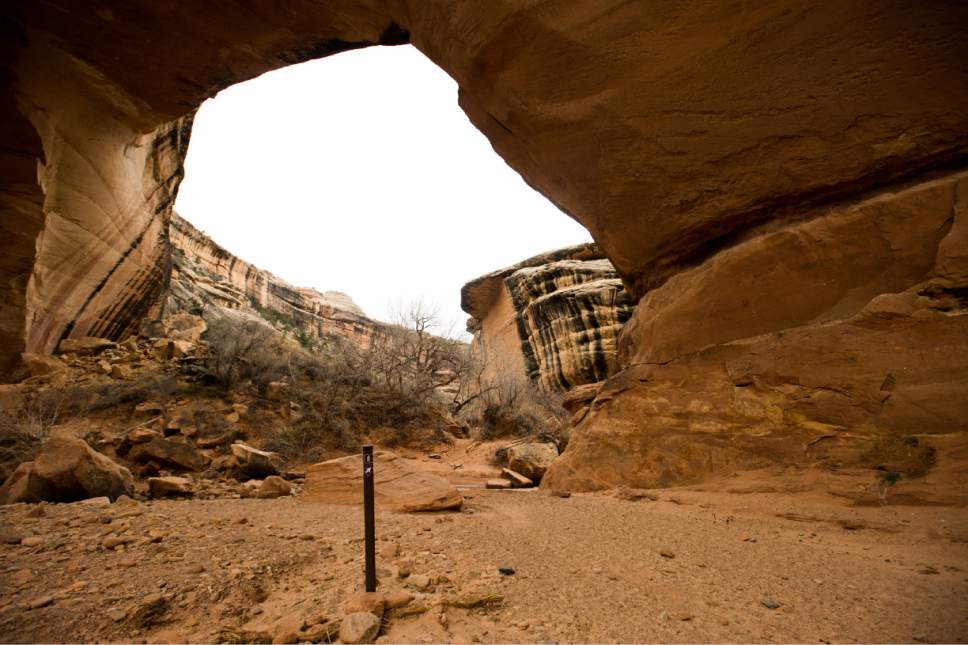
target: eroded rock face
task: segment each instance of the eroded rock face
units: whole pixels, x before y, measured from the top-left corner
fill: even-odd
[[[474,349],[485,357],[486,378],[494,379],[517,375],[555,391],[565,391],[578,385],[602,380],[615,371],[618,333],[632,313],[633,304],[613,267],[594,244],[584,244],[533,257],[514,266],[494,272],[468,283],[462,290],[462,306],[472,317],[467,326],[474,334]]]
[[[201,311],[208,315],[219,315],[218,310],[242,310],[276,323],[284,322],[289,331],[305,333],[309,338],[339,337],[361,346],[368,344],[378,324],[367,317],[347,293],[333,291],[319,292],[314,289],[295,287],[268,272],[237,257],[222,247],[174,212],[168,229],[173,253],[172,277],[169,301],[169,310]]]
[[[841,464],[855,463],[873,434],[920,435],[930,445],[932,435],[968,431],[964,392],[968,363],[968,274],[963,259],[968,251],[968,174],[957,174],[819,214],[810,220],[755,237],[718,254],[697,268],[681,273],[644,297],[621,337],[626,369],[607,381],[572,436],[567,450],[549,471],[542,485],[576,490],[626,484],[645,488],[698,479],[706,475],[779,463],[822,462],[834,453]]]

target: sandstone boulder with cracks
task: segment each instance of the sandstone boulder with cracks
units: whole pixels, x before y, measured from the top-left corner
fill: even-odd
[[[83,440],[67,436],[52,436],[44,442],[34,461],[21,464],[3,485],[0,495],[0,501],[6,503],[47,501],[58,502],[69,502],[104,496],[112,499],[133,493],[133,478],[129,470],[90,448]]]

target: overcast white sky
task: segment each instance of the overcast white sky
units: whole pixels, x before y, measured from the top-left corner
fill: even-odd
[[[229,88],[201,106],[195,122],[176,210],[232,253],[296,285],[347,292],[370,317],[387,320],[396,305],[420,298],[439,307],[441,317],[462,329],[467,316],[460,309],[460,287],[469,280],[538,253],[591,240],[586,230],[533,190],[505,164],[457,106],[457,84],[413,47],[373,47],[281,69]]]

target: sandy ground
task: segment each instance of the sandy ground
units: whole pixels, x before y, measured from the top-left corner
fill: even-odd
[[[554,497],[543,491],[470,491],[463,512],[428,514],[378,513],[380,591],[407,590],[415,596],[408,606],[388,613],[379,642],[853,642],[968,641],[968,515],[965,508],[930,506],[851,507],[825,495],[674,490],[654,491],[656,500],[627,501],[606,493]],[[0,577],[0,638],[4,641],[215,641],[224,627],[242,628],[283,639],[286,632],[340,616],[343,599],[362,588],[362,514],[359,507],[334,506],[285,498],[159,501],[99,508],[83,504],[0,506],[0,528],[5,542],[33,536],[27,545],[3,543]],[[502,602],[466,610],[446,604],[471,592],[499,594]],[[409,586],[422,577],[428,576],[431,586],[420,591]],[[514,575],[501,575],[499,567],[513,567]],[[117,548],[114,537],[133,540]]]

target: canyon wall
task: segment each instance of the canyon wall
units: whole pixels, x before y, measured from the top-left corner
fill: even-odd
[[[339,0],[323,3],[136,1],[91,4],[69,0],[59,3],[7,3],[2,9],[0,192],[1,364],[12,363],[20,351],[48,352],[61,338],[89,334],[119,337],[162,302],[171,254],[164,231],[181,173],[193,109],[220,89],[278,67],[367,45],[412,43],[459,83],[458,102],[496,151],[530,184],[587,227],[639,305],[622,334],[621,370],[607,380],[548,481],[578,488],[622,482],[667,484],[724,469],[816,457],[812,452],[860,435],[963,432],[968,412],[965,307],[960,270],[965,242],[959,172],[968,166],[968,4],[959,1],[867,0],[845,3],[775,0],[752,3],[596,0],[453,2],[449,0]]]
[[[485,380],[492,381],[504,378],[518,378],[553,391],[564,392],[575,386],[605,380],[616,368],[618,332],[633,312],[633,302],[626,292],[616,271],[595,244],[584,244],[540,255],[474,280],[462,288],[462,308],[471,315],[467,329],[474,334],[473,348],[483,359]]]
[[[250,312],[308,340],[316,340],[327,337],[340,337],[362,347],[368,346],[375,330],[380,324],[368,318],[348,294],[335,291],[318,292],[314,289],[293,286],[278,277],[235,256],[174,212],[168,227],[173,259],[168,311],[182,310],[216,316],[219,309],[240,310]]]

